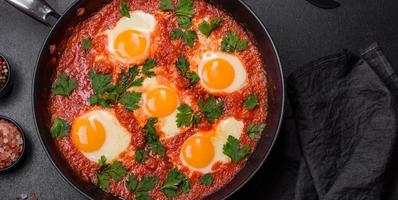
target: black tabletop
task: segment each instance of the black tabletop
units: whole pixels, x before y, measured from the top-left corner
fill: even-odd
[[[338,51],[342,49],[348,49],[355,52],[366,47],[373,42],[378,42],[388,58],[397,69],[398,63],[398,0],[367,0],[355,1],[341,0],[342,7],[332,10],[323,10],[315,7],[303,0],[245,0],[259,16],[269,30],[275,42],[280,55],[285,77],[302,65],[312,60]],[[14,199],[18,195],[23,193],[28,194],[36,193],[40,199],[85,199],[82,195],[65,182],[52,165],[45,153],[40,143],[34,125],[32,112],[31,95],[33,72],[36,60],[43,42],[50,29],[18,11],[3,1],[0,1],[0,53],[7,57],[16,74],[16,82],[13,92],[9,97],[0,100],[0,115],[5,115],[14,119],[22,126],[26,133],[30,147],[22,167],[15,171],[5,174],[0,174],[0,189],[1,199]],[[291,148],[294,141],[286,128],[281,133],[269,160],[265,163],[259,173],[241,190],[234,197],[243,197],[249,193],[276,199],[280,196],[286,196],[290,191],[284,191],[284,186],[278,185],[278,179],[294,171],[289,170],[289,163],[282,162],[298,149]],[[74,0],[47,0],[58,12],[63,13]],[[291,184],[295,184],[293,179]]]

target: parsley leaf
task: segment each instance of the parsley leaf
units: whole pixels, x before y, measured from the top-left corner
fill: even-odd
[[[137,163],[142,163],[147,156],[148,152],[143,149],[138,149],[140,150],[136,150],[135,155],[135,161],[139,162]]]
[[[224,38],[222,39],[221,46],[222,51],[231,53],[234,52],[240,52],[248,48],[248,41],[246,40],[241,40],[236,33],[232,31],[228,31],[228,32]]]
[[[191,18],[195,13],[195,11],[193,5],[193,1],[191,0],[180,0],[177,2],[176,9],[176,15],[181,16],[187,17]]]
[[[211,123],[214,123],[216,119],[218,119],[223,113],[224,107],[224,103],[223,101],[217,102],[217,101],[215,97],[211,97],[206,100],[205,101],[201,100],[198,101],[198,105],[200,110],[204,116],[207,121]]]
[[[107,166],[106,165],[107,158],[103,155],[102,155],[98,161],[99,162],[100,168]]]
[[[112,165],[111,164],[107,170],[107,171],[112,178],[113,180],[118,181],[122,180],[124,176],[125,176],[127,172],[125,168],[123,167],[121,162],[119,161],[115,161]]]
[[[131,174],[126,182],[126,186],[129,191],[134,192],[138,184],[137,176],[135,174]]]
[[[97,71],[91,70],[89,73],[89,77],[91,80],[93,89],[95,94],[100,94],[106,92],[108,92],[114,89],[114,85],[112,83],[112,75],[110,74],[99,74],[95,72]]]
[[[213,183],[214,179],[214,177],[210,174],[206,174],[202,176],[201,175],[200,182],[202,185],[211,185]]]
[[[147,121],[146,125],[144,126],[143,130],[147,132],[147,137],[146,141],[150,146],[152,151],[157,154],[163,157],[165,156],[165,147],[160,142],[158,139],[157,133],[155,128],[154,125],[154,124],[158,122],[158,119],[156,118],[149,118]]]
[[[174,6],[172,0],[160,0],[160,4],[159,6],[160,10],[165,11],[170,11],[174,10]]]
[[[109,182],[110,178],[109,175],[100,173],[98,173],[97,176],[97,180],[100,188],[104,190],[108,190],[109,186]]]
[[[100,187],[100,188],[105,190],[109,189],[109,182],[112,178],[115,181],[121,181],[128,171],[123,167],[121,162],[120,161],[116,161],[112,164],[111,165],[105,164],[106,160],[106,156],[101,156],[100,160],[100,165],[101,165],[98,171],[97,172],[97,180]]]
[[[177,22],[181,28],[188,29],[192,24],[192,19],[189,17],[183,16],[179,16],[181,17],[177,18]]]
[[[204,21],[200,24],[199,25],[199,29],[201,32],[202,33],[208,37],[214,29],[215,29],[220,26],[220,25],[223,21],[223,19],[219,18],[215,18],[211,20],[210,23],[206,21]]]
[[[125,107],[131,111],[133,111],[139,108],[138,103],[139,103],[141,99],[142,93],[136,92],[127,92],[123,94],[119,101],[119,103],[120,103],[125,106]]]
[[[179,39],[185,43],[190,47],[193,47],[194,43],[194,41],[198,39],[198,37],[195,31],[192,30],[184,31],[180,29],[176,28],[171,33],[171,38],[172,40],[176,40]]]
[[[189,79],[190,80],[190,84],[193,85],[197,83],[200,80],[198,75],[194,72],[189,72],[189,65],[190,65],[188,61],[184,56],[180,56],[176,62],[176,66],[177,68],[180,72],[182,76]]]
[[[200,118],[197,114],[195,114],[192,108],[188,105],[184,103],[177,108],[178,112],[179,111],[177,114],[177,120],[176,118],[177,127],[179,128],[183,126],[189,127],[190,126],[199,122]]]
[[[126,180],[126,186],[128,190],[134,193],[136,198],[139,200],[143,200],[152,199],[149,195],[148,192],[154,189],[156,184],[158,180],[158,177],[152,176],[153,177],[143,176],[140,182],[138,182],[137,177],[135,174],[131,174],[128,180],[127,182]]]
[[[156,75],[155,74],[153,71],[149,71],[152,69],[156,66],[156,61],[153,59],[148,59],[150,60],[146,60],[144,64],[143,63],[142,73],[148,77],[152,77]]]
[[[64,96],[69,96],[72,91],[77,87],[77,79],[73,77],[71,78],[70,78],[65,74],[67,73],[64,73],[59,76],[58,80],[53,83],[51,91],[54,94]]]
[[[129,7],[128,3],[126,3],[126,2],[122,0],[120,3],[120,7],[119,12],[122,16],[129,18],[130,18]]]
[[[242,146],[244,147],[240,148],[239,140],[234,137],[230,135],[229,137],[228,135],[227,143],[223,145],[223,154],[224,154],[230,157],[233,162],[236,163],[238,162],[250,153],[250,146],[247,144],[246,144]]]
[[[147,192],[154,189],[156,184],[158,180],[158,177],[154,176],[151,177],[147,176],[143,176],[143,177],[136,187],[135,191],[140,192]]]
[[[259,106],[259,103],[258,98],[256,94],[251,94],[244,100],[244,104],[248,110],[253,110],[258,104]]]
[[[91,37],[89,37],[84,39],[83,39],[81,44],[82,48],[85,52],[88,52],[92,44],[92,40]]]
[[[51,136],[54,138],[58,138],[67,136],[69,133],[70,125],[64,120],[60,118],[56,118],[50,130]]]
[[[178,195],[182,192],[181,191],[185,193],[189,192],[190,183],[185,174],[179,173],[177,169],[175,168],[168,173],[166,181],[163,184],[163,185],[161,189],[164,194],[168,197],[173,197]]]
[[[261,137],[261,132],[266,128],[266,124],[250,124],[247,129],[246,134],[253,140],[259,140]]]

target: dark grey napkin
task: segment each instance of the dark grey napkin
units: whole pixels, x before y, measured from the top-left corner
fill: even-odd
[[[314,199],[329,200],[346,200],[367,199],[376,200],[385,198],[385,186],[387,182],[386,172],[390,164],[398,130],[398,76],[382,53],[377,44],[373,44],[358,57],[346,51],[314,61],[295,72],[288,79],[288,96],[292,107],[296,130],[302,154],[296,178],[290,180],[296,180],[294,191],[294,200],[310,200]]]

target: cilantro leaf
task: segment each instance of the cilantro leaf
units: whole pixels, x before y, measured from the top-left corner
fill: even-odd
[[[144,126],[143,130],[147,132],[147,137],[146,141],[150,146],[152,151],[157,154],[163,157],[165,156],[165,148],[162,143],[158,140],[158,138],[156,130],[154,126],[154,124],[158,122],[158,119],[156,118],[149,118],[147,121],[146,125]]]
[[[194,43],[194,41],[198,39],[198,37],[195,31],[192,30],[184,31],[180,29],[177,28],[173,30],[171,34],[171,38],[172,40],[176,40],[179,39],[185,43],[190,47],[193,47]]]
[[[136,151],[135,154],[135,159],[138,163],[142,163],[146,157],[147,156],[147,152],[143,149],[140,149]]]
[[[81,44],[82,48],[85,52],[88,52],[92,44],[92,40],[91,37],[89,37],[84,39],[83,39]]]
[[[204,116],[207,121],[211,123],[214,123],[216,119],[218,119],[223,113],[224,107],[224,103],[223,101],[217,102],[217,101],[215,97],[211,97],[206,100],[205,101],[201,100],[198,101],[198,105],[200,110]]]
[[[203,185],[211,185],[213,183],[214,179],[214,177],[210,174],[206,174],[200,177],[200,183]]]
[[[108,174],[98,173],[97,176],[97,180],[100,188],[104,190],[108,190],[109,186],[109,184],[110,178]]]
[[[174,6],[172,0],[160,0],[160,4],[159,6],[160,10],[165,11],[170,11],[174,10]]]
[[[146,60],[144,64],[143,63],[142,73],[148,77],[150,78],[151,77],[155,76],[155,73],[152,71],[149,70],[153,69],[156,65],[156,61],[153,59],[148,59],[150,60]]]
[[[118,181],[122,180],[124,176],[125,176],[127,172],[125,168],[123,167],[121,162],[119,161],[115,161],[112,165],[111,164],[107,170],[107,171],[112,178],[113,180]]]
[[[223,145],[223,154],[224,154],[231,158],[232,162],[236,163],[238,162],[250,153],[250,146],[247,144],[246,144],[242,146],[244,147],[240,148],[239,140],[234,137],[230,135],[229,137],[228,135],[227,143]]]
[[[188,29],[190,26],[191,28],[192,23],[192,19],[189,17],[183,16],[179,16],[181,17],[177,18],[177,22],[181,28]]]
[[[249,124],[248,128],[247,129],[246,134],[253,140],[259,140],[261,137],[261,132],[266,128],[266,124]]]
[[[203,21],[200,25],[199,23],[199,28],[200,32],[208,37],[211,33],[214,30],[218,27],[220,26],[220,25],[223,21],[223,19],[219,18],[215,18],[211,20],[210,23],[206,21]]]
[[[195,11],[193,5],[193,1],[191,0],[179,0],[177,3],[175,13],[176,11],[176,15],[181,16],[183,16],[191,18],[195,13]]]
[[[69,96],[73,90],[77,87],[77,79],[73,77],[71,78],[70,78],[65,74],[67,73],[64,73],[59,76],[58,80],[55,81],[52,86],[51,92],[54,94],[64,96]]]
[[[137,176],[135,174],[131,174],[126,182],[126,186],[129,191],[134,192],[138,184]]]
[[[183,126],[189,127],[190,125],[198,123],[198,118],[197,114],[195,114],[192,108],[188,105],[184,103],[177,108],[177,110],[178,110],[176,122],[177,123],[177,127],[179,128]],[[199,119],[200,121],[200,118]]]
[[[168,197],[173,197],[178,195],[182,192],[181,191],[185,193],[188,192],[189,192],[190,183],[185,174],[179,173],[177,169],[175,168],[174,168],[168,173],[166,181],[163,184],[163,185],[161,189],[164,194]]]
[[[107,166],[106,165],[107,158],[103,155],[102,155],[98,161],[98,162],[100,166],[100,168]]]
[[[129,18],[130,18],[129,7],[128,3],[126,3],[126,2],[122,0],[120,3],[120,7],[119,12],[122,16]]]
[[[221,46],[222,51],[230,53],[236,52],[240,52],[248,48],[248,42],[249,41],[240,39],[236,33],[232,31],[228,31],[228,32],[224,38],[222,39]]]
[[[69,133],[70,125],[64,120],[60,118],[56,118],[50,130],[51,136],[54,138],[58,138],[67,136]]]
[[[257,95],[253,93],[254,94],[250,94],[244,101],[244,104],[248,110],[253,110],[258,104],[259,106],[259,103]]]
[[[119,101],[119,103],[120,103],[125,106],[125,107],[131,111],[133,111],[139,108],[138,103],[139,103],[141,99],[142,93],[136,92],[127,92],[123,94]]]
[[[176,62],[176,66],[180,73],[184,78],[188,78],[190,80],[190,84],[193,85],[197,83],[200,79],[198,75],[194,72],[189,72],[189,65],[190,65],[188,61],[184,56],[180,56]]]

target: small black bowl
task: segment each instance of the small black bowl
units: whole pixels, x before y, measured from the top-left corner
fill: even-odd
[[[8,74],[7,79],[5,83],[0,89],[0,98],[4,97],[10,93],[12,89],[13,85],[13,80],[11,67],[9,63],[5,57],[1,55],[0,54],[0,59],[4,60],[7,66],[8,72]]]
[[[16,161],[9,166],[5,168],[0,169],[0,173],[11,171],[11,170],[16,168],[18,166],[24,155],[25,150],[26,146],[26,142],[25,135],[22,128],[13,120],[10,118],[0,115],[0,120],[5,120],[16,126],[19,131],[21,134],[22,140],[23,142],[22,147],[22,151],[20,155]]]

